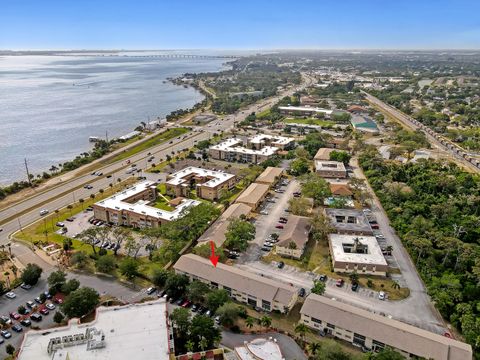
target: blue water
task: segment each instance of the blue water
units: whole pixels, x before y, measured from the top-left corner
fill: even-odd
[[[154,120],[157,116],[164,117],[173,110],[190,107],[203,99],[202,95],[194,89],[177,86],[164,80],[169,77],[176,77],[187,72],[205,72],[218,71],[224,68],[225,59],[148,58],[129,56],[80,56],[0,56],[0,183],[4,185],[26,177],[23,162],[27,157],[31,172],[36,173],[49,169],[51,165],[66,161],[91,148],[88,136],[104,136],[107,130],[110,138],[123,135],[132,131],[142,121]]]

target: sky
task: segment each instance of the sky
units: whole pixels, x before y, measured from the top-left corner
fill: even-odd
[[[288,0],[167,0],[0,0],[0,49],[232,49],[299,49],[303,48],[336,49],[480,49],[480,0]]]

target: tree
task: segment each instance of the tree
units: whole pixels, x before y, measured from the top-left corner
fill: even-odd
[[[128,229],[118,226],[114,228],[113,228],[112,232],[112,236],[111,236],[116,245],[114,249],[114,254],[117,255],[118,250],[124,241],[131,235],[131,231]]]
[[[81,287],[68,295],[61,306],[62,311],[67,317],[72,318],[76,317],[80,318],[88,314],[95,309],[99,302],[100,298],[98,292],[91,288],[87,287]]]
[[[16,351],[15,347],[11,344],[7,344],[5,349],[6,353],[12,356],[15,352]]]
[[[200,281],[192,281],[188,286],[187,290],[188,298],[193,302],[201,302],[204,300],[205,296],[209,291],[210,290],[207,284],[204,283]]]
[[[349,278],[352,283],[353,284],[357,284],[359,279],[359,276],[357,272],[355,271],[353,271],[353,272],[349,274]]]
[[[227,291],[224,289],[217,289],[210,292],[207,296],[206,303],[208,308],[214,313],[215,313],[218,308],[230,300]]]
[[[300,141],[300,144],[307,150],[311,157],[312,158],[314,157],[318,150],[326,145],[326,136],[320,133],[314,132],[316,133],[310,133],[306,135],[304,140]]]
[[[314,285],[312,289],[311,290],[312,293],[319,295],[323,295],[325,291],[326,287],[325,283],[321,281],[314,281]]]
[[[249,329],[253,328],[255,320],[253,317],[249,316],[245,319],[245,324]]]
[[[298,176],[305,174],[309,171],[310,163],[307,159],[303,158],[297,158],[290,163],[289,169],[288,171],[291,175]]]
[[[248,242],[254,239],[256,230],[254,225],[247,221],[239,218],[235,218],[230,220],[225,237],[226,239],[224,245],[227,248],[231,249],[235,249],[239,251],[245,251],[248,247]]]
[[[234,325],[235,321],[238,319],[239,315],[239,306],[233,303],[229,302],[227,302],[218,308],[215,313],[216,315],[220,316],[220,323],[224,326],[230,327]]]
[[[18,306],[17,310],[19,314],[24,315],[26,314],[26,310],[25,306],[21,305],[19,306]]]
[[[370,359],[375,360],[404,360],[405,358],[403,355],[389,347],[386,347],[378,353],[374,354],[373,353]]]
[[[63,241],[63,248],[66,252],[67,251],[71,250],[73,246],[72,246],[73,244],[72,239],[68,238],[65,238]]]
[[[153,284],[157,287],[161,287],[160,288],[164,286],[168,278],[169,274],[169,272],[163,269],[155,268],[154,268],[150,279]]]
[[[54,289],[55,293],[59,291],[66,280],[66,273],[60,270],[51,273],[48,278],[47,281],[50,288],[50,289]]]
[[[316,357],[315,355],[315,360],[352,360],[351,356],[343,351],[339,344],[332,340],[322,341],[321,351],[317,352]]]
[[[80,285],[80,282],[76,279],[70,279],[70,280],[66,282],[62,285],[61,290],[64,294],[69,294],[74,291],[78,289]]]
[[[96,254],[96,245],[95,245],[98,235],[98,227],[92,227],[85,230],[79,234],[79,239],[83,241],[84,243],[89,244],[92,248],[93,253]]]
[[[266,315],[260,318],[260,324],[267,329],[271,326],[272,322],[272,319]]]
[[[308,344],[308,349],[311,355],[316,355],[319,351],[321,348],[321,343],[317,342],[313,342]]]
[[[202,315],[196,315],[192,320],[190,328],[189,337],[191,339],[197,343],[197,348],[200,349],[200,343],[204,337],[203,345],[202,343],[204,349],[212,348],[220,341],[221,337],[220,331],[215,325],[213,320],[209,317]]]
[[[166,281],[165,285],[165,289],[167,293],[168,296],[172,298],[177,298],[183,295],[185,292],[189,283],[189,280],[187,276],[183,275],[175,274],[171,274]]]
[[[55,323],[59,324],[63,322],[65,317],[61,312],[57,311],[56,311],[54,315],[53,319]]]
[[[120,273],[128,279],[130,280],[134,279],[138,272],[138,269],[139,265],[137,260],[132,258],[124,258],[126,259],[122,260],[119,266]]]
[[[131,235],[130,235],[126,237],[124,245],[124,248],[128,256],[133,256],[135,259],[138,254],[139,250],[143,247],[142,246],[141,242],[136,239]]]
[[[289,207],[289,209],[293,215],[304,216],[308,216],[310,212],[311,207],[311,203],[308,199],[304,197],[300,197],[296,198],[294,197],[288,201]]]
[[[191,323],[190,320],[190,312],[187,308],[177,307],[179,308],[175,308],[170,316],[170,318],[173,324],[177,330],[179,338],[180,337],[186,337]]]
[[[302,176],[301,181],[302,194],[307,197],[313,198],[316,205],[323,205],[324,199],[331,195],[331,192],[329,184],[327,181],[316,174],[312,173],[314,174],[309,174]]]
[[[328,235],[332,232],[332,227],[329,221],[323,213],[317,211],[310,220],[312,237],[317,241],[326,240]]]
[[[100,256],[96,261],[95,266],[98,271],[104,273],[108,273],[112,272],[115,268],[116,266],[116,262],[115,258],[111,255]]]
[[[192,340],[188,340],[185,345],[185,347],[188,353],[189,352],[193,352],[195,345],[195,344]]]
[[[302,339],[303,341],[305,336],[305,335],[308,331],[308,327],[304,324],[302,323],[298,323],[295,327],[294,331],[299,334]]]
[[[33,285],[37,284],[43,270],[38,265],[29,263],[23,271],[21,275],[21,279],[23,283],[33,286]]]
[[[335,150],[330,153],[329,158],[332,161],[342,162],[344,165],[348,165],[351,158],[351,156],[348,152],[342,151],[337,151]]]
[[[88,258],[84,251],[77,251],[71,256],[70,261],[71,264],[78,267],[78,268],[82,268],[87,264]]]

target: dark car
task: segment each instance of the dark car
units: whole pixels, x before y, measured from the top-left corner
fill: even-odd
[[[301,297],[304,297],[306,293],[306,290],[304,288],[300,288],[299,293],[298,291],[298,295]]]
[[[185,300],[182,298],[178,299],[175,303],[176,305],[181,306],[181,305]]]
[[[31,326],[31,321],[28,319],[24,319],[20,321],[20,324],[25,327],[27,327]]]
[[[18,333],[23,331],[23,328],[18,324],[14,324],[16,325],[13,325],[11,329],[16,332]]]
[[[193,312],[197,312],[199,308],[200,307],[196,304],[193,304],[191,308],[192,313]]]
[[[39,297],[37,297],[33,300],[39,304],[43,304],[45,302]]]
[[[359,284],[357,283],[353,283],[351,287],[352,292],[353,291],[357,291],[357,290],[359,286]]]
[[[285,266],[285,263],[282,261],[280,261],[277,266],[280,270],[281,269]]]
[[[34,313],[30,315],[30,319],[34,321],[38,322],[42,321],[43,318],[42,315],[41,315],[37,313]]]
[[[321,280],[319,281],[325,282],[327,280],[327,276],[325,274],[321,274],[318,278],[318,280]]]

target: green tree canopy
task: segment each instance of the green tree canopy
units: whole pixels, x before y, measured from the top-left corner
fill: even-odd
[[[78,318],[82,317],[88,314],[95,309],[99,302],[100,297],[97,291],[91,288],[87,287],[81,287],[68,295],[61,306],[61,308],[65,315],[71,318],[77,317]]]
[[[29,263],[22,272],[21,277],[21,279],[24,283],[32,286],[36,284],[40,278],[43,270],[39,266],[35,264]]]
[[[221,306],[226,303],[230,300],[227,291],[223,289],[216,289],[209,293],[206,300],[207,306],[212,312],[214,312]]]
[[[247,221],[239,218],[235,218],[230,220],[227,230],[225,234],[226,239],[224,245],[227,248],[232,249],[236,249],[239,251],[245,251],[248,247],[248,243],[255,238],[255,232],[256,230],[254,225]]]

